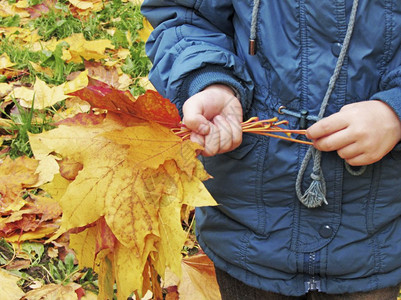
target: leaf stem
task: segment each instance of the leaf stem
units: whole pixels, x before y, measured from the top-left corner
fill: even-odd
[[[288,129],[281,128],[280,125],[286,125],[289,123],[287,120],[283,120],[279,121],[277,117],[271,118],[272,119],[261,120],[257,117],[252,117],[249,119],[241,123],[242,132],[246,133],[250,133],[262,135],[281,139],[293,142],[309,145],[313,145],[312,141],[301,140],[293,138],[289,135],[293,134],[304,135],[306,134],[306,130]],[[185,124],[181,124],[181,127],[177,128],[172,128],[171,131],[184,140],[189,139],[191,134],[191,130],[186,127]],[[280,135],[276,133],[282,133],[288,135],[286,136]]]

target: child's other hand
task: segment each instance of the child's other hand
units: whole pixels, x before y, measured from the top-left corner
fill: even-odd
[[[307,130],[307,137],[313,141],[316,149],[323,151],[337,151],[339,156],[351,165],[358,166],[371,164],[378,161],[390,151],[401,139],[401,121],[392,109],[388,105],[383,102],[375,100],[370,100],[346,105],[338,112],[317,122]]]
[[[227,152],[232,150],[239,146],[242,141],[242,130],[241,126],[242,118],[242,109],[240,101],[236,98],[232,89],[224,85],[216,84],[208,87],[202,91],[189,98],[183,105],[183,121],[186,126],[193,131],[191,134],[191,140],[198,143],[204,147],[204,149],[201,154],[205,156],[212,156],[221,153]]]

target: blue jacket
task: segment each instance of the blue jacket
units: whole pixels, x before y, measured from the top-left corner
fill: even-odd
[[[220,206],[197,209],[197,234],[201,246],[217,266],[248,285],[283,294],[297,296],[314,289],[329,293],[339,293],[365,291],[391,286],[401,282],[401,152],[397,147],[377,163],[368,166],[361,176],[353,176],[344,168],[344,162],[335,152],[323,153],[322,168],[326,179],[328,204],[311,209],[301,204],[297,198],[294,186],[301,162],[308,146],[245,133],[242,145],[232,152],[205,159],[204,163],[207,170],[214,178],[205,183]],[[289,128],[300,128],[299,111],[306,110],[311,120],[318,112],[342,46],[353,1],[261,0],[257,18],[256,55],[248,55],[248,48],[253,6],[253,0],[144,0],[142,11],[155,28],[147,44],[147,52],[154,65],[149,77],[159,92],[180,107],[187,98],[213,83],[222,83],[232,86],[238,93],[244,108],[245,119],[254,115],[263,119],[275,117],[289,120]],[[360,0],[354,31],[343,67],[324,115],[335,113],[345,104],[363,100],[376,99],[387,102],[401,118],[401,0]],[[309,186],[310,178],[305,176],[302,186],[303,191]],[[282,115],[279,108],[283,106],[293,113]],[[311,165],[305,173],[310,174]]]

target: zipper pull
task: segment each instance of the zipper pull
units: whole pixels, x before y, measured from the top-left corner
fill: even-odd
[[[311,280],[306,282],[305,283],[305,291],[306,293],[310,291],[320,291],[320,281],[318,280],[314,280],[314,278],[311,278]]]

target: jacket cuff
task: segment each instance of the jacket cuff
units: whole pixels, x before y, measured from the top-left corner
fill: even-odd
[[[246,87],[244,87],[239,79],[235,77],[230,70],[216,65],[210,65],[203,68],[197,70],[189,74],[184,80],[179,93],[178,98],[180,105],[179,110],[181,111],[182,106],[185,101],[190,97],[201,91],[207,87],[213,84],[223,84],[228,86],[233,89],[236,97],[241,101],[245,113],[249,107],[251,102],[248,95]]]
[[[395,86],[390,89],[378,92],[371,97],[371,99],[375,100],[379,100],[389,105],[394,111],[398,116],[401,121],[401,85],[399,86]]]
[[[387,90],[381,91],[375,94],[370,98],[374,100],[379,100],[385,103],[391,107],[397,115],[400,120],[401,120],[401,85],[397,86],[395,86]],[[400,142],[393,148],[392,153],[397,155],[400,160],[401,158],[401,142]]]

